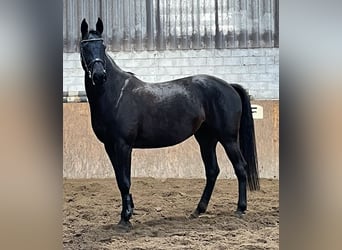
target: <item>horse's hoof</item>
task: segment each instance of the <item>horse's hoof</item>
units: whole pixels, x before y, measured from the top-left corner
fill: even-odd
[[[118,223],[116,228],[120,231],[129,232],[133,227],[130,221],[119,220],[121,221]]]
[[[190,214],[189,219],[194,219],[198,218],[200,214],[197,209],[192,213]]]
[[[236,209],[235,214],[238,218],[243,218],[245,214],[245,212],[243,211],[237,210]]]

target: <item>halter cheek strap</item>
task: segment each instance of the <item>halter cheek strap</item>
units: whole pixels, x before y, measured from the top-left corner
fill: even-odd
[[[90,79],[91,77],[91,70],[93,66],[96,62],[100,62],[103,65],[104,69],[104,73],[106,73],[105,67],[106,69],[106,65],[105,61],[99,58],[96,58],[94,59],[87,65],[85,63],[89,76]]]

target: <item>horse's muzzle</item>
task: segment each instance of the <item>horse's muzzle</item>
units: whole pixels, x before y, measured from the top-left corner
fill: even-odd
[[[95,85],[100,85],[105,83],[107,79],[106,72],[105,70],[103,70],[94,72],[93,71],[92,80]]]

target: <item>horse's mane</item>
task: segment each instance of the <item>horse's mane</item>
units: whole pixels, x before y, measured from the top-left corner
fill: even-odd
[[[111,56],[110,56],[106,53],[107,58],[109,59],[113,67],[120,72],[123,73],[129,74],[131,76],[135,76],[135,75],[134,73],[125,71],[120,68],[115,62]]]

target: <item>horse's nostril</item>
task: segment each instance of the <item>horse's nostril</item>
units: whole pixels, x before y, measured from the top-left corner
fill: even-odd
[[[95,72],[93,75],[93,81],[98,84],[100,84],[104,82],[105,80],[106,82],[106,74],[105,74],[102,72]]]

